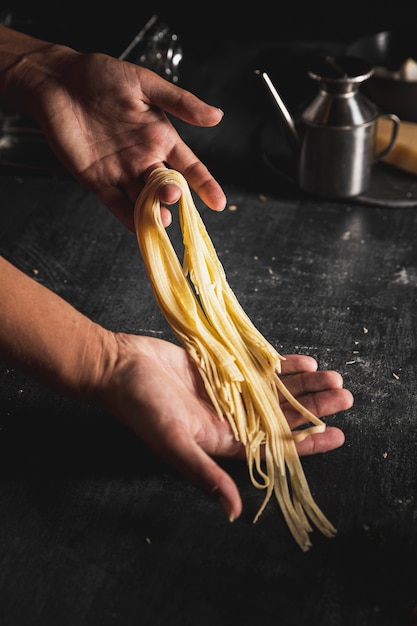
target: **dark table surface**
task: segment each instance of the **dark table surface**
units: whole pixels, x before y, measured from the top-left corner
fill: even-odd
[[[251,522],[261,499],[251,483],[244,463],[224,463],[241,488],[245,513],[233,524],[228,524],[218,506],[165,465],[108,414],[61,397],[6,367],[0,368],[0,625],[5,626],[212,626],[263,624],[289,626],[401,626],[417,624],[417,329],[417,180],[380,164],[376,166],[367,198],[335,202],[307,197],[292,182],[290,157],[270,101],[252,72],[261,62],[278,81],[292,106],[301,96],[290,90],[299,57],[324,46],[313,42],[299,47],[216,45],[208,55],[195,45],[185,48],[181,84],[226,110],[225,120],[215,130],[179,128],[225,187],[230,207],[218,215],[197,203],[231,285],[251,319],[281,353],[301,352],[317,357],[320,367],[339,370],[355,397],[354,407],[343,415],[330,416],[326,422],[344,428],[347,443],[337,451],[303,459],[304,470],[316,501],[339,531],[333,540],[312,532],[313,547],[306,554],[294,543],[275,502],[271,502],[256,525]],[[112,329],[173,338],[153,299],[134,236],[124,229],[94,196],[61,173],[43,147],[23,143],[11,158],[2,152],[0,231],[0,253],[98,322]],[[169,230],[174,242],[180,235],[176,222]],[[297,86],[305,89],[301,72]],[[32,168],[18,167],[31,160]]]

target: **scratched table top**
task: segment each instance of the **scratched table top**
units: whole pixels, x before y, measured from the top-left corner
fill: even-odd
[[[245,463],[224,462],[241,489],[244,506],[242,517],[230,525],[217,505],[179,476],[106,413],[61,397],[6,366],[0,369],[0,623],[4,626],[178,625],[281,624],[298,626],[369,625],[397,626],[417,624],[417,429],[417,217],[415,180],[380,164],[375,171],[368,199],[333,202],[304,196],[291,179],[291,160],[266,100],[252,81],[256,54],[225,47],[220,55],[213,54],[194,83],[198,93],[226,110],[222,129],[186,130],[187,139],[215,172],[228,194],[228,208],[221,214],[213,213],[195,199],[233,290],[253,322],[281,353],[301,352],[316,357],[321,368],[337,369],[356,398],[353,408],[326,421],[344,428],[346,445],[335,451],[301,461],[315,499],[339,531],[332,540],[312,532],[312,548],[304,554],[293,540],[275,502],[271,501],[256,525],[252,521],[262,497],[251,484]],[[110,328],[172,339],[172,334],[153,299],[135,237],[124,229],[94,196],[64,176],[5,167],[1,176],[0,253],[98,322]],[[184,64],[184,85],[190,88],[198,54]],[[180,228],[175,220],[169,231],[173,241],[180,242]],[[240,98],[248,83],[254,85],[245,101]]]

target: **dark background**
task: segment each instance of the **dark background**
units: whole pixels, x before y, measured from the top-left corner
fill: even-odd
[[[361,35],[383,30],[409,26],[415,22],[415,5],[403,0],[399,2],[362,2],[358,0],[347,2],[336,2],[332,0],[323,0],[319,2],[258,2],[229,4],[224,2],[214,1],[188,3],[174,2],[112,2],[108,3],[70,2],[25,2],[17,1],[0,4],[2,12],[12,11],[16,24],[27,30],[33,29],[40,36],[88,50],[97,50],[114,54],[119,54],[153,14],[164,20],[180,35],[186,39],[209,39],[217,41],[222,39],[251,40],[273,39],[279,41],[297,38],[318,38],[349,41]]]

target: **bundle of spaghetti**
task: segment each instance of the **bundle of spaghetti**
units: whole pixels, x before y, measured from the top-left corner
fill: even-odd
[[[312,530],[311,521],[326,536],[333,536],[336,531],[314,501],[294,443],[315,432],[324,432],[325,423],[304,407],[290,392],[280,377],[282,357],[257,329],[244,311],[227,281],[225,272],[195,204],[187,182],[178,171],[166,168],[159,168],[153,171],[136,202],[134,215],[136,235],[143,260],[158,306],[178,339],[198,366],[208,394],[220,419],[227,419],[236,437],[245,447],[250,479],[256,488],[265,490],[265,496],[254,520],[258,518],[274,493],[292,535],[303,550],[307,550],[311,545],[309,534]],[[181,263],[161,220],[159,195],[161,187],[170,182],[180,187],[182,193],[178,204],[179,218],[183,240],[183,259]],[[280,404],[280,395],[302,414],[306,422],[303,429],[292,432]]]

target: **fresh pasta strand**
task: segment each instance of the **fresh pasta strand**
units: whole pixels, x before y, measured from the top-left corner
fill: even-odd
[[[199,213],[186,180],[178,171],[160,167],[152,172],[136,202],[134,213],[136,235],[143,260],[158,306],[177,337],[200,370],[207,392],[220,419],[228,419],[235,436],[245,447],[250,479],[256,488],[265,490],[265,496],[254,521],[258,519],[274,493],[292,535],[302,549],[307,550],[311,545],[309,534],[312,530],[309,520],[326,536],[335,536],[336,530],[319,508],[312,497],[294,442],[314,432],[324,432],[325,423],[309,411],[293,397],[280,377],[282,357],[255,327],[242,308],[227,281],[225,273]],[[159,194],[161,187],[168,183],[173,183],[180,187],[182,193],[178,203],[179,219],[183,238],[184,252],[182,265],[161,222]],[[280,405],[279,393],[305,417],[308,427],[293,435]],[[265,460],[261,460],[261,446],[265,448]]]

